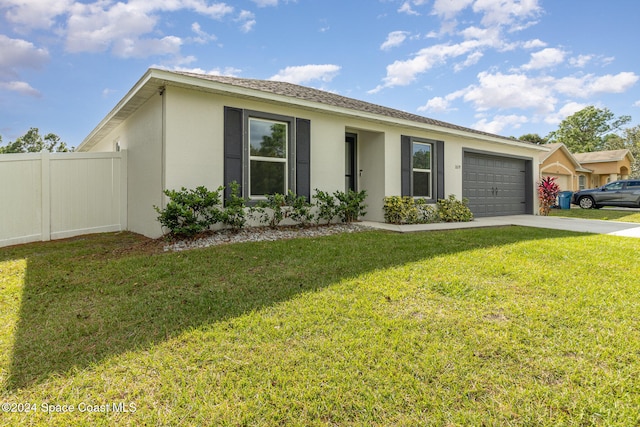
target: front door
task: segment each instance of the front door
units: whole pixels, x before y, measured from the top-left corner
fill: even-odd
[[[352,190],[357,192],[357,135],[355,134],[347,133],[345,137],[345,191]]]

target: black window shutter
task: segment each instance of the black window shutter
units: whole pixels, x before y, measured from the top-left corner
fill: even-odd
[[[436,184],[436,200],[443,199],[445,198],[444,189],[444,178],[445,174],[444,155],[444,141],[436,141],[435,144],[436,166],[436,177],[437,175]]]
[[[224,183],[225,187],[224,194],[226,200],[230,195],[230,189],[229,184],[235,180],[240,186],[240,193],[242,196],[243,168],[243,110],[238,108],[224,107]]]
[[[299,196],[305,196],[309,202],[311,199],[310,166],[310,120],[297,118],[296,121],[296,194]]]
[[[411,184],[412,170],[412,148],[411,137],[403,135],[401,137],[401,196],[412,196]]]

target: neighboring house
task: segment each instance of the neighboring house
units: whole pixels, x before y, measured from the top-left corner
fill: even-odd
[[[203,185],[211,189],[236,181],[241,184],[242,196],[256,200],[270,193],[291,191],[311,198],[317,188],[324,191],[367,190],[367,220],[383,221],[383,197],[393,195],[424,197],[434,202],[451,194],[469,199],[471,209],[476,216],[532,214],[536,211],[535,179],[538,175],[538,154],[548,148],[447,123],[318,90],[282,82],[246,79],[150,69],[78,147],[78,151],[115,151],[126,148],[128,155],[128,229],[152,237],[160,236],[162,232],[153,206],[164,206],[164,189],[194,188]]]
[[[626,179],[630,176],[631,166],[635,160],[629,149],[623,149],[621,150],[614,150],[595,152],[574,154],[574,156],[582,165],[582,166],[591,170],[591,186],[586,188],[594,188],[619,179]]]
[[[615,180],[628,178],[634,158],[628,149],[574,154],[570,153],[563,143],[555,143],[546,145],[551,151],[540,154],[540,163],[539,170],[540,176],[554,176],[562,191],[576,191],[591,188],[595,188]]]
[[[564,144],[560,143],[555,143],[546,145],[551,151],[540,154],[540,165],[539,169],[541,177],[551,176],[556,178],[556,181],[562,191],[578,191],[576,190],[590,187],[584,187],[590,180],[591,170],[583,167],[580,163]]]

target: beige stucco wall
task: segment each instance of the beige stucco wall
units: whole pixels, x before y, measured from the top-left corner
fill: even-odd
[[[91,151],[113,151],[116,140],[128,153],[128,222],[130,230],[152,237],[159,237],[162,231],[156,219],[155,205],[161,206],[167,201],[162,193],[163,189],[194,188],[202,184],[211,190],[223,185],[223,171],[224,107],[228,106],[293,117],[309,119],[311,123],[311,188],[331,192],[344,189],[344,176],[345,132],[358,134],[358,170],[363,170],[358,179],[358,189],[367,191],[367,220],[383,221],[383,196],[401,195],[401,135],[444,141],[445,156],[445,194],[462,198],[463,150],[470,149],[501,155],[515,156],[532,160],[534,180],[538,175],[538,150],[519,144],[513,145],[484,141],[471,137],[450,134],[413,127],[395,125],[262,101],[220,95],[168,85],[163,95],[155,94],[140,108],[94,147]],[[534,200],[534,212],[537,212],[537,200]]]
[[[311,120],[311,188],[326,191],[344,190],[344,139],[347,131],[358,135],[358,170],[362,170],[358,177],[358,190],[367,190],[367,220],[383,221],[383,196],[401,194],[400,154],[400,135],[406,135],[445,142],[445,195],[454,194],[457,198],[462,198],[462,161],[463,151],[468,148],[497,154],[521,157],[532,160],[534,177],[538,177],[537,151],[516,144],[512,146],[415,128],[402,127],[365,120],[269,103],[210,94],[194,90],[168,86],[165,93],[166,111],[166,188],[194,187],[204,185],[212,189],[223,185],[223,108],[228,106]]]
[[[162,132],[163,128],[162,109],[163,98],[159,95],[154,95],[134,113],[104,138],[91,151],[100,150],[113,151],[115,141],[119,141],[121,149],[128,150],[127,163],[128,172],[127,189],[128,200],[127,205],[128,230],[151,237],[158,237],[162,235],[162,230],[156,219],[158,215],[152,206],[160,206],[163,200],[162,155]]]

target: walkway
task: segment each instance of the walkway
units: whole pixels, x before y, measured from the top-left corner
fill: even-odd
[[[441,230],[503,226],[511,225],[572,231],[614,235],[620,236],[640,238],[640,224],[611,221],[558,217],[549,217],[534,215],[514,215],[512,216],[505,216],[482,218],[476,218],[472,222],[399,225],[365,221],[360,224],[375,228],[404,233],[409,232]]]

